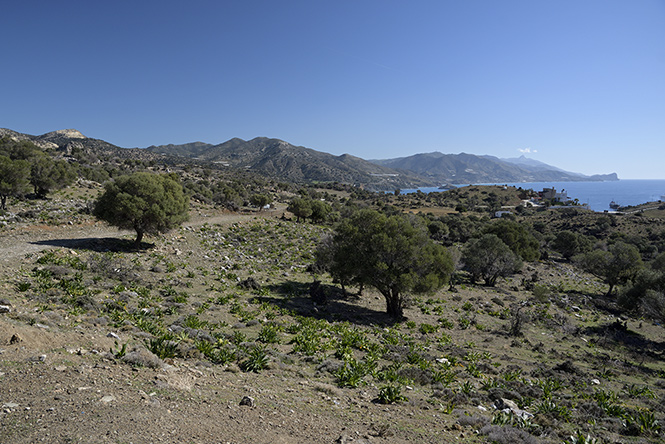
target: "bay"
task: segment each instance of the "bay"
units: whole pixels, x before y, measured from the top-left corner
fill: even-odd
[[[599,212],[610,210],[609,204],[613,201],[622,206],[637,205],[649,202],[659,202],[665,194],[665,180],[626,180],[599,182],[536,182],[514,183],[480,184],[473,185],[503,185],[519,187],[536,191],[540,191],[544,188],[554,188],[558,191],[566,191],[570,199],[578,199],[581,204],[587,204],[591,210]],[[432,192],[442,192],[437,188],[420,188],[420,191],[427,193]],[[402,193],[416,192],[416,189],[404,189]]]

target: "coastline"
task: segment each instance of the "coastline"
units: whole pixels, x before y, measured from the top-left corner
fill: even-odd
[[[545,188],[554,188],[558,191],[566,191],[570,199],[578,199],[581,204],[587,204],[591,210],[598,212],[610,211],[610,203],[615,202],[621,206],[634,206],[650,202],[660,202],[665,194],[665,179],[621,179],[616,181],[594,181],[546,182],[523,182],[485,183],[457,185],[453,184],[457,188],[479,185],[513,186],[517,188],[528,189],[539,191]],[[400,190],[404,193],[412,193],[419,190],[424,193],[437,192],[446,192],[436,187],[412,189]]]

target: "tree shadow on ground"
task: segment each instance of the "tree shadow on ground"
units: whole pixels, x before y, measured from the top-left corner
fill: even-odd
[[[325,302],[316,303],[310,295],[310,283],[306,283],[294,281],[287,281],[282,283],[264,286],[277,296],[256,296],[257,300],[270,303],[293,312],[297,315],[319,319],[324,319],[330,322],[340,322],[347,321],[353,324],[372,326],[389,326],[400,321],[390,317],[387,313],[374,310],[358,305],[359,297],[355,295],[346,293],[334,286],[321,283],[320,288],[325,296]]]
[[[75,250],[85,250],[97,252],[137,252],[149,250],[155,246],[153,243],[142,242],[137,246],[132,239],[108,238],[79,238],[46,240],[29,242],[34,245],[41,245],[67,248]]]
[[[616,321],[597,326],[588,327],[584,330],[584,334],[596,337],[599,344],[602,346],[610,349],[619,345],[624,346],[636,358],[647,356],[656,360],[662,360],[665,356],[665,342],[654,341],[645,337],[645,336],[627,328],[627,324],[617,320]]]

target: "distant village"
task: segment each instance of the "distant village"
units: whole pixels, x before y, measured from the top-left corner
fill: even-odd
[[[567,192],[564,188],[560,192],[553,188],[544,188],[535,195],[523,200],[521,206],[531,208],[537,208],[545,206],[549,206],[562,209],[567,208],[581,208],[591,210],[590,209],[588,204],[580,204],[577,199],[570,199]],[[495,212],[494,216],[498,218],[502,217],[505,215],[513,214],[513,212],[509,210],[502,210]]]

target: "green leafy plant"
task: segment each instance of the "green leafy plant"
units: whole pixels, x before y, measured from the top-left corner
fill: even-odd
[[[401,387],[397,385],[388,385],[380,388],[378,398],[379,403],[384,404],[392,404],[405,401],[409,401],[407,397],[401,394]]]
[[[477,364],[472,362],[473,363],[468,364],[466,368],[467,373],[472,376],[477,378],[481,378],[482,377],[482,373],[478,367]]]
[[[262,326],[257,339],[259,342],[266,343],[278,344],[280,341],[278,328],[272,324],[267,324]]]
[[[627,417],[627,422],[630,424],[634,424],[639,430],[641,434],[658,434],[661,429],[659,422],[655,417],[654,413],[646,410],[642,410],[633,415]]]
[[[501,426],[512,425],[515,419],[515,414],[511,411],[505,411],[501,410],[496,412],[492,417],[491,424],[497,425]]]
[[[327,347],[323,342],[321,333],[317,331],[308,328],[299,332],[296,336],[294,336],[291,342],[294,344],[293,351],[302,353],[306,355],[311,356],[323,350]]]
[[[503,379],[508,382],[517,380],[521,377],[522,371],[521,369],[516,369],[514,370],[507,370],[503,375]]]
[[[443,317],[442,317],[438,319],[438,321],[441,325],[442,328],[449,329],[453,329],[454,327],[454,323],[451,321]]]
[[[342,346],[346,346],[351,347],[357,349],[362,349],[366,347],[367,343],[367,339],[364,332],[354,328],[350,328],[342,328],[339,334],[339,341]]]
[[[439,411],[445,414],[450,414],[454,411],[456,406],[454,402],[451,401],[446,404],[439,404]]]
[[[32,284],[29,282],[18,282],[20,283],[16,284],[16,287],[19,292],[24,292],[30,289]]]
[[[247,335],[241,331],[239,330],[235,330],[232,335],[230,339],[231,343],[232,343],[237,346],[245,342],[247,342]]]
[[[540,414],[550,415],[555,417],[560,420],[570,422],[572,415],[570,409],[564,406],[560,406],[555,403],[550,399],[547,399],[538,404],[537,408],[537,412]]]
[[[183,323],[185,327],[188,327],[194,329],[199,329],[203,328],[207,326],[207,322],[199,319],[198,316],[194,315],[190,315],[185,318]]]
[[[146,341],[146,347],[153,353],[161,359],[174,358],[177,356],[177,343],[173,341],[167,336],[162,336],[160,337],[152,338],[148,341]]]
[[[622,405],[618,403],[618,397],[616,393],[609,391],[599,390],[595,392],[594,396],[600,407],[604,410],[607,415],[619,418],[623,418],[626,414],[626,410]]]
[[[114,342],[115,348],[116,349],[110,348],[110,352],[115,358],[119,359],[123,357],[127,354],[127,349],[128,343],[126,342],[121,345],[116,341]]]
[[[421,323],[419,327],[419,332],[424,335],[431,333],[435,333],[438,329],[438,327],[437,326],[425,323]]]
[[[241,369],[246,372],[253,372],[257,373],[267,368],[269,363],[269,359],[265,348],[261,346],[255,345],[250,351],[246,360],[243,361],[240,365]]]
[[[459,389],[460,393],[462,393],[468,396],[469,396],[476,392],[476,388],[474,384],[470,381],[465,381],[464,383],[460,384]]]
[[[214,344],[207,340],[196,340],[194,344],[198,351],[199,350],[204,356],[209,357],[214,354],[215,350]]]
[[[624,390],[630,397],[635,398],[643,396],[647,398],[654,399],[657,397],[650,388],[646,386],[639,387],[633,384],[625,386]]]
[[[597,444],[597,439],[592,437],[589,435],[584,435],[582,431],[577,431],[575,435],[571,435],[565,444]]]
[[[552,394],[566,387],[561,381],[555,378],[547,378],[542,380],[535,380],[534,383],[543,390],[544,396],[546,398],[552,397]]]
[[[359,361],[352,359],[347,362],[346,361],[343,367],[336,372],[336,376],[338,379],[338,384],[343,387],[350,387],[355,388],[365,383],[364,378],[374,371],[375,362],[367,362]]]

